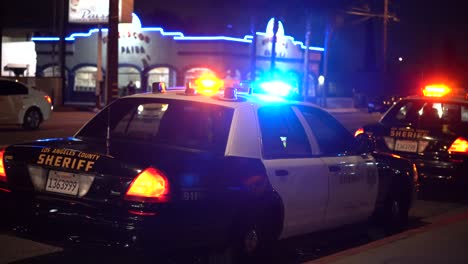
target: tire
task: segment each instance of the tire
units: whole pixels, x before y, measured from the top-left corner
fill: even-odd
[[[276,240],[274,230],[270,230],[269,225],[263,224],[264,221],[257,221],[261,219],[254,219],[256,220],[246,221],[236,225],[231,232],[232,233],[231,240],[227,246],[222,250],[214,252],[210,254],[208,263],[226,264],[249,263],[260,263],[264,262],[264,259]]]
[[[42,116],[39,110],[32,108],[33,109],[29,109],[25,114],[23,121],[23,126],[25,129],[32,130],[38,129],[42,121]]]
[[[406,228],[408,224],[409,218],[409,205],[407,199],[404,198],[404,195],[398,194],[391,194],[385,203],[384,208],[383,215],[383,221],[384,227],[388,234],[392,234],[400,232]]]

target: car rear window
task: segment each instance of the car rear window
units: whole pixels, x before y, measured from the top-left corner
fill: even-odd
[[[468,125],[468,104],[453,102],[439,101],[433,100],[429,101],[419,100],[403,100],[393,107],[382,119],[382,123],[392,125],[396,124],[405,125],[417,125],[425,127],[444,125]]]
[[[226,145],[233,114],[233,109],[217,105],[176,100],[150,99],[127,98],[117,101],[101,112],[79,131],[77,137],[105,140],[107,133],[107,124],[109,124],[111,140],[135,141],[169,145],[194,149],[224,152]]]

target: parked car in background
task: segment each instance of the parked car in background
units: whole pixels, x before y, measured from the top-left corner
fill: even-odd
[[[26,129],[35,129],[39,128],[40,124],[49,118],[50,115],[53,108],[51,98],[44,92],[34,89],[23,83],[17,81],[6,79],[0,79],[0,125],[20,125]]]
[[[384,113],[392,106],[402,99],[402,97],[398,96],[378,96],[368,101],[368,113],[378,112],[383,113]]]
[[[423,91],[423,95],[407,96],[390,108],[382,117],[379,122],[366,125],[356,131],[355,136],[371,137],[375,142],[377,151],[390,153],[413,161],[417,167],[421,186],[421,193],[426,194],[441,194],[446,193],[447,186],[452,194],[458,193],[463,195],[468,187],[468,97],[466,91],[457,92],[456,90],[444,85],[428,85]]]

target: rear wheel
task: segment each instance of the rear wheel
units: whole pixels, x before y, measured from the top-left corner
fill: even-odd
[[[25,114],[23,121],[23,127],[26,129],[33,130],[39,128],[40,122],[41,124],[42,119],[41,112],[40,114],[39,110],[32,108],[33,109],[29,109]]]
[[[276,240],[275,230],[273,230],[271,225],[266,224],[268,220],[259,218],[260,219],[255,219],[247,220],[241,223],[239,223],[233,228],[230,243],[222,250],[213,253],[215,254],[210,254],[209,263],[221,263],[225,264],[230,263],[261,263],[266,258],[266,254],[273,245]]]
[[[409,218],[409,204],[402,194],[391,194],[385,203],[383,214],[383,221],[385,229],[389,233],[394,233],[402,231],[403,229],[407,227]]]

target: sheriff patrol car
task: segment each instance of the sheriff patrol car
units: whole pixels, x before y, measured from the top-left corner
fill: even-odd
[[[468,101],[465,94],[442,84],[427,85],[420,95],[411,96],[403,99],[396,104],[375,124],[369,124],[358,130],[355,135],[358,137],[363,135],[373,137],[376,142],[376,147],[379,151],[392,153],[412,160],[417,166],[420,178],[421,192],[433,195],[434,191],[442,192],[443,187],[449,187],[454,190],[458,189],[465,193],[468,186]]]
[[[230,88],[212,90],[205,87],[197,90],[189,87],[184,91],[171,91],[155,94],[138,94],[116,100],[101,111],[72,137],[49,139],[12,145],[0,151],[0,189],[14,200],[23,218],[44,229],[46,224],[53,225],[51,232],[59,232],[58,225],[63,224],[65,232],[85,234],[89,230],[108,239],[124,240],[156,250],[178,247],[209,246],[217,252],[235,252],[221,256],[253,256],[266,245],[277,240],[368,220],[373,216],[381,216],[389,227],[401,227],[406,223],[412,199],[417,172],[412,163],[405,159],[386,154],[371,153],[365,140],[360,143],[338,122],[327,112],[311,104],[291,101],[267,94],[241,94]],[[273,92],[278,83],[270,83],[266,89]]]

